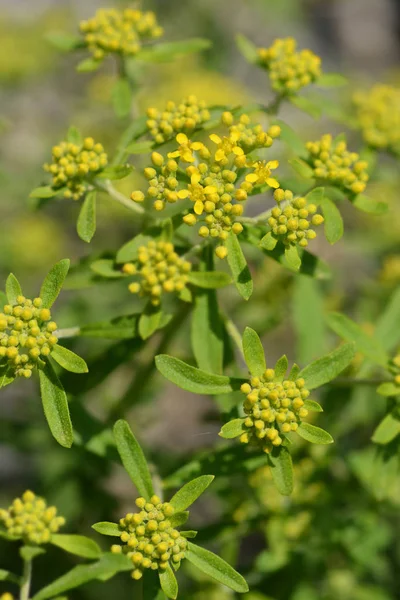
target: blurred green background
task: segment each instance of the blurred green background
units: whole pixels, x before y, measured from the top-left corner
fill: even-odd
[[[292,499],[280,498],[263,470],[244,475],[231,465],[193,511],[193,525],[201,530],[199,538],[235,564],[248,579],[252,591],[247,600],[394,600],[400,597],[400,584],[397,571],[400,555],[398,510],[400,503],[399,450],[396,445],[387,456],[377,452],[369,438],[385,408],[385,401],[371,388],[330,388],[321,395],[325,411],[319,422],[335,435],[336,444],[328,449],[297,447],[296,490]],[[127,2],[40,0],[0,0],[0,229],[0,273],[2,282],[11,270],[18,276],[28,297],[35,294],[45,273],[55,261],[68,256],[74,262],[115,250],[137,233],[134,216],[102,196],[98,211],[98,230],[90,247],[76,237],[77,204],[56,199],[37,212],[28,198],[30,190],[45,181],[41,165],[50,158],[51,147],[64,137],[70,123],[101,142],[111,155],[126,124],[112,114],[110,92],[115,76],[112,61],[95,74],[77,74],[74,67],[83,56],[59,54],[45,39],[54,30],[75,32],[81,19],[90,17],[98,7],[133,5]],[[247,64],[236,48],[235,35],[241,32],[259,46],[269,46],[275,37],[291,35],[322,57],[324,69],[345,72],[351,87],[329,101],[347,106],[352,90],[375,81],[398,82],[400,12],[397,2],[386,0],[186,0],[182,2],[148,0],[142,6],[155,11],[169,41],[198,36],[211,39],[212,49],[168,64],[146,66],[140,74],[141,84],[137,97],[138,111],[192,94],[210,104],[236,105],[256,101],[267,103],[271,97],[265,73]],[[248,324],[262,333],[269,362],[283,354],[303,365],[333,347],[337,340],[327,331],[322,315],[328,309],[343,310],[370,331],[400,280],[400,220],[395,218],[399,177],[398,165],[393,158],[381,158],[370,186],[370,194],[387,201],[391,209],[386,217],[368,217],[345,206],[346,235],[337,246],[330,247],[324,239],[315,241],[311,250],[331,264],[333,279],[321,282],[293,276],[274,262],[249,251],[256,291],[249,310],[231,289],[223,298],[240,330]],[[69,344],[101,370],[84,383],[77,377],[66,378],[65,384],[72,397],[71,408],[75,422],[106,420],[117,400],[126,397],[129,421],[162,477],[166,476],[218,442],[219,408],[211,399],[192,395],[167,385],[151,370],[151,359],[157,345],[157,337],[142,353],[127,345],[76,339]],[[69,519],[66,531],[90,534],[90,523],[118,518],[132,506],[133,489],[121,468],[77,446],[68,452],[55,444],[44,424],[36,381],[21,381],[2,391],[0,403],[0,507],[29,487],[46,496]],[[55,309],[56,321],[64,328],[133,312],[133,300],[122,282],[82,288],[77,277],[71,278]],[[317,122],[293,108],[284,108],[282,115],[306,142],[328,131],[339,134],[346,127],[325,117]],[[125,574],[105,584],[92,584],[71,593],[72,599],[132,598],[129,578]],[[48,559],[36,559],[34,590],[67,570],[75,561],[55,548]],[[236,595],[193,575],[194,579],[183,579],[180,598],[202,600],[231,598]],[[20,570],[16,545],[0,542],[0,568]],[[190,358],[187,319],[180,334],[171,339],[170,354]],[[313,307],[316,335],[311,341],[301,323],[308,305]],[[104,357],[118,356],[121,365],[103,382]],[[118,185],[128,196],[135,186],[134,175]],[[356,151],[362,143],[357,133],[348,132],[349,146]],[[260,199],[264,210],[270,200]]]

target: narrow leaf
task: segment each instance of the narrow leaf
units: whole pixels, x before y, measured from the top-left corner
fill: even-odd
[[[304,405],[304,409],[305,407],[308,411],[319,412],[323,412],[323,409],[319,403],[315,401],[311,400],[305,400]]]
[[[21,585],[20,577],[14,574],[9,571],[2,569],[0,569],[0,581],[8,581],[14,583],[19,586]],[[189,533],[191,532],[186,532]]]
[[[187,483],[171,498],[170,502],[176,511],[182,511],[191,506],[200,495],[204,492],[214,479],[214,475],[203,475]]]
[[[96,542],[86,536],[66,534],[52,534],[50,543],[74,555],[86,558],[93,559],[97,558],[101,555],[101,551]]]
[[[138,250],[140,246],[146,245],[152,239],[150,236],[139,234],[122,246],[117,253],[116,258],[116,263],[124,263],[136,260],[138,256]]]
[[[275,378],[278,380],[282,380],[288,368],[288,360],[286,356],[287,355],[283,355],[277,362],[274,368],[275,374]]]
[[[298,252],[297,247],[296,245],[290,244],[291,245],[285,247],[285,257],[288,264],[291,268],[297,271],[300,268],[301,264],[301,259]]]
[[[223,425],[218,435],[225,439],[233,439],[239,436],[243,433],[244,429],[243,425],[245,420],[245,419],[241,418],[237,418],[239,419],[234,419],[230,421]]]
[[[98,70],[102,64],[103,61],[96,60],[92,58],[88,58],[83,60],[77,65],[76,70],[79,72],[92,72]]]
[[[147,154],[152,150],[154,143],[153,141],[142,141],[138,142],[134,142],[128,145],[125,151],[129,154]]]
[[[133,166],[128,164],[122,164],[120,165],[111,165],[103,169],[97,176],[98,179],[119,180],[123,179],[132,173],[133,169]]]
[[[6,292],[7,298],[9,303],[13,305],[17,304],[17,297],[22,295],[22,290],[20,285],[16,277],[11,273],[10,273],[6,281]]]
[[[228,263],[231,270],[234,282],[241,296],[246,300],[250,299],[253,289],[253,284],[250,272],[239,242],[236,235],[230,232],[226,241],[226,247],[228,252],[227,257]]]
[[[180,531],[180,535],[186,538],[190,538],[192,539],[196,537],[198,532],[193,530],[189,530],[187,531]]]
[[[158,43],[155,45],[144,48],[135,55],[135,60],[139,60],[147,62],[165,62],[173,60],[180,56],[184,56],[196,52],[207,49],[211,46],[211,41],[203,38],[190,38],[192,39],[182,41],[162,43]]]
[[[319,106],[310,99],[303,96],[296,96],[298,95],[290,97],[290,102],[298,108],[312,117],[318,120],[321,115],[321,110]]]
[[[314,188],[306,194],[306,196],[307,202],[313,204],[320,205],[322,200],[323,200],[325,192],[325,188],[320,186]]]
[[[166,596],[174,600],[177,598],[178,592],[178,584],[175,576],[168,562],[167,567],[164,571],[160,571],[159,575],[161,587]]]
[[[88,324],[81,327],[79,335],[86,337],[95,337],[109,339],[130,339],[138,336],[138,326],[139,314],[133,314],[114,318],[109,321]]]
[[[395,397],[400,395],[400,386],[395,384],[395,383],[390,382],[387,382],[380,384],[378,388],[377,389],[377,393],[385,397]]]
[[[396,437],[400,434],[400,420],[396,418],[389,412],[383,419],[375,430],[371,439],[375,443],[384,445],[389,443]]]
[[[188,274],[188,279],[190,283],[201,288],[208,289],[216,289],[224,287],[232,283],[232,279],[227,273],[220,271],[193,271]]]
[[[334,244],[342,238],[344,230],[343,220],[340,212],[334,203],[326,196],[321,199],[321,206],[323,214],[325,220],[324,225],[325,236],[330,244]]]
[[[54,265],[45,278],[41,287],[40,294],[40,298],[43,300],[43,307],[50,308],[58,296],[68,272],[70,264],[69,259],[63,259]]]
[[[69,127],[67,134],[67,141],[74,144],[79,145],[82,143],[83,139],[82,140],[82,135],[78,128],[73,125]]]
[[[132,99],[132,91],[128,80],[124,78],[119,78],[112,88],[111,94],[112,102],[115,114],[119,118],[123,118],[128,115],[129,115],[131,107]]]
[[[388,204],[384,202],[378,201],[362,194],[357,194],[351,201],[354,206],[360,210],[367,213],[376,215],[380,215],[388,211]]]
[[[69,52],[81,48],[84,44],[83,39],[79,36],[73,35],[63,32],[50,32],[45,35],[45,39],[53,46],[59,50],[65,52]]]
[[[320,428],[305,422],[302,422],[296,431],[302,438],[312,443],[319,444],[328,444],[333,443],[334,440],[330,434],[324,430]]]
[[[347,368],[353,359],[355,353],[354,344],[350,343],[338,347],[337,349],[313,362],[302,370],[297,376],[305,379],[305,387],[310,390],[321,386],[333,380],[346,368]]]
[[[271,473],[275,484],[280,494],[287,496],[291,495],[293,488],[293,467],[290,453],[285,446],[280,446],[279,449],[274,449],[269,455]]]
[[[256,46],[242,34],[238,34],[236,37],[236,42],[239,49],[241,53],[247,61],[251,64],[257,64],[259,61],[259,56],[258,51]]]
[[[268,251],[273,251],[277,244],[277,239],[273,236],[271,232],[269,232],[260,240],[259,244],[261,248],[263,248]]]
[[[198,366],[203,370],[219,374],[223,372],[223,355],[224,351],[223,334],[223,327],[219,312],[217,297],[214,290],[198,290],[194,298],[194,307],[191,324],[191,343],[194,355]]]
[[[89,244],[96,230],[96,191],[91,191],[86,196],[80,211],[77,223],[77,233],[82,240]]]
[[[331,72],[332,73],[324,73],[317,78],[316,84],[317,86],[330,88],[331,87],[340,87],[348,84],[349,83],[347,78],[339,73],[335,73]]]
[[[49,186],[41,186],[32,190],[29,195],[30,198],[38,198],[40,199],[51,198],[57,195],[58,191]]]
[[[162,312],[160,306],[155,307],[150,303],[146,305],[146,306],[142,314],[139,319],[138,329],[140,337],[144,340],[148,339],[159,327],[161,320],[162,316]]]
[[[242,343],[243,351],[247,367],[252,375],[257,376],[261,376],[266,369],[266,364],[263,346],[257,333],[252,329],[247,326],[243,334]]]
[[[116,537],[120,537],[121,533],[121,531],[118,524],[110,522],[98,522],[91,526],[97,532],[103,535],[111,536]]]
[[[86,362],[79,356],[70,350],[56,343],[51,353],[51,357],[62,367],[68,371],[75,373],[88,373],[88,368]]]
[[[382,346],[387,352],[391,352],[397,345],[400,341],[400,328],[397,326],[400,321],[400,285],[393,293],[390,298],[389,301],[384,310],[377,320],[375,332],[375,336],[380,342]]]
[[[189,517],[189,512],[187,511],[179,511],[181,512],[176,512],[168,519],[173,527],[179,527],[187,522],[187,521]]]
[[[124,467],[137,489],[140,495],[148,499],[154,494],[153,484],[145,456],[140,446],[132,432],[128,424],[125,420],[120,420],[115,423],[113,431],[118,451]]]
[[[94,261],[90,265],[90,269],[95,273],[103,277],[115,279],[125,277],[127,276],[120,270],[112,259],[99,259]]]
[[[45,366],[39,370],[39,374],[41,395],[44,412],[50,429],[54,437],[60,445],[69,448],[73,442],[73,434],[67,399],[65,391],[54,370],[50,363],[46,362]]]
[[[239,593],[244,593],[248,591],[248,586],[244,578],[227,563],[218,556],[213,553],[190,542],[188,542],[188,550],[186,554],[187,559],[198,568],[206,574],[231,589]]]
[[[288,160],[289,163],[293,168],[300,176],[304,178],[309,179],[314,177],[313,169],[303,160],[299,158],[295,157],[294,158]]]

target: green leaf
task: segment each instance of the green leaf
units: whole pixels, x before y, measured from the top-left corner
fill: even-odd
[[[45,35],[45,39],[54,47],[59,50],[64,52],[68,52],[84,47],[84,42],[81,37],[63,32],[50,32]]]
[[[85,59],[78,63],[77,67],[76,68],[77,71],[82,73],[87,72],[91,72],[95,71],[99,69],[103,62],[102,60],[96,60],[92,58],[88,57],[90,58]]]
[[[316,204],[317,206],[320,205],[322,200],[323,200],[325,192],[325,188],[320,186],[314,188],[306,194],[306,198],[308,203]]]
[[[204,492],[214,479],[214,475],[203,475],[185,484],[171,499],[170,503],[177,512],[183,511],[194,503],[200,495]]]
[[[75,373],[88,373],[88,368],[86,362],[79,356],[70,350],[56,343],[51,353],[51,357],[62,367],[68,371]]]
[[[387,352],[391,352],[396,347],[400,340],[400,328],[397,326],[400,321],[400,285],[392,294],[382,314],[378,318],[374,335],[380,342],[382,346]]]
[[[138,250],[140,246],[147,245],[148,242],[151,241],[152,237],[147,235],[139,234],[130,240],[121,247],[117,253],[116,258],[116,263],[124,263],[136,260],[138,256]]]
[[[221,374],[223,369],[223,355],[224,351],[223,332],[223,325],[219,313],[217,297],[214,290],[197,290],[194,299],[194,309],[192,314],[191,327],[191,344],[194,356],[199,367],[204,370],[214,373]]]
[[[296,245],[290,244],[291,245],[285,247],[285,258],[289,266],[290,267],[294,270],[298,271],[301,265],[301,259],[299,255],[298,250]]]
[[[36,557],[40,555],[45,553],[46,549],[36,546],[25,545],[20,548],[19,552],[21,557],[24,561],[31,561]]]
[[[125,420],[118,420],[114,426],[113,430],[118,452],[124,467],[137,489],[140,495],[148,499],[154,494],[153,484],[145,456],[138,442],[132,432],[128,424]]]
[[[338,347],[337,349],[313,362],[302,370],[298,375],[299,378],[304,378],[306,388],[310,390],[321,386],[335,379],[351,362],[354,357],[355,351],[353,342]]]
[[[294,363],[289,373],[288,378],[290,381],[294,381],[298,378],[300,371],[300,367],[295,363]]]
[[[175,600],[178,594],[178,584],[175,576],[168,562],[167,567],[164,571],[159,571],[160,584],[163,591],[168,598]]]
[[[268,251],[272,251],[276,247],[277,243],[278,240],[273,236],[271,232],[268,232],[260,241],[259,243],[260,247]]]
[[[231,567],[231,566],[218,556],[213,553],[190,542],[188,542],[188,550],[186,554],[186,558],[199,569],[217,581],[231,589],[239,593],[244,593],[248,591],[248,586],[244,578]]]
[[[257,333],[252,329],[247,326],[243,333],[242,342],[243,351],[246,364],[251,374],[258,377],[262,375],[266,369],[266,364],[263,346]]]
[[[275,374],[275,379],[280,381],[283,380],[285,374],[288,368],[288,360],[286,356],[287,355],[283,355],[277,362],[274,368]]]
[[[229,421],[223,425],[218,435],[225,439],[233,439],[240,436],[245,430],[243,426],[245,419],[241,418],[233,419],[233,420]]]
[[[14,583],[19,586],[20,586],[21,582],[20,577],[14,574],[9,571],[2,569],[0,569],[0,581],[8,581]]]
[[[47,600],[57,595],[78,587],[90,581],[101,578],[107,573],[114,574],[121,571],[127,571],[132,570],[132,563],[126,555],[109,553],[105,553],[98,561],[88,564],[76,566],[64,575],[57,579],[33,596],[32,600]]]
[[[0,389],[10,384],[15,380],[15,376],[11,375],[11,371],[9,369],[8,365],[4,365],[0,366]]]
[[[105,168],[96,176],[98,179],[119,180],[123,179],[132,173],[133,169],[133,166],[128,164],[120,164],[122,165],[109,166]]]
[[[240,294],[245,300],[249,299],[253,291],[253,283],[250,272],[239,242],[236,235],[230,232],[226,241],[226,247],[228,252],[227,257],[228,263],[231,270],[234,282]]]
[[[383,419],[375,430],[371,438],[374,443],[385,445],[389,443],[396,437],[400,434],[400,420],[396,418],[389,412]]]
[[[154,306],[150,303],[148,303],[139,319],[138,329],[140,337],[144,340],[148,339],[159,327],[161,321],[162,313],[160,306]]]
[[[114,318],[109,321],[94,323],[82,326],[79,334],[80,336],[110,339],[130,339],[138,336],[137,330],[139,317],[138,313]]]
[[[281,129],[281,133],[279,139],[283,141],[297,156],[302,157],[307,157],[307,151],[305,145],[303,141],[298,135],[289,125],[284,122],[280,120],[275,120],[273,125],[278,125]]]
[[[201,288],[208,289],[216,289],[224,287],[232,283],[232,279],[227,273],[220,271],[193,271],[188,273],[188,279],[190,283]]]
[[[154,141],[150,141],[146,141],[134,142],[130,144],[126,147],[126,152],[129,154],[148,154],[152,149],[154,145]]]
[[[85,536],[70,534],[52,534],[50,543],[74,555],[86,558],[93,559],[97,558],[101,555],[101,551],[98,545],[91,539]]]
[[[187,511],[182,511],[174,513],[171,517],[167,518],[170,522],[172,527],[178,527],[186,523],[189,517],[189,512]]]
[[[377,393],[385,397],[395,397],[400,395],[400,386],[399,386],[394,383],[390,382],[387,382],[380,384],[378,388],[377,389]]]
[[[68,272],[70,264],[69,259],[63,259],[53,266],[43,281],[40,292],[40,297],[43,302],[43,307],[50,308],[58,296]]]
[[[272,452],[269,455],[271,473],[275,484],[280,494],[287,496],[291,495],[293,488],[293,467],[290,453],[285,446],[281,446],[278,448],[274,448]]]
[[[314,178],[314,173],[312,168],[303,160],[297,157],[295,157],[288,160],[289,163],[296,172],[302,177],[307,179]]]
[[[118,524],[104,521],[105,522],[99,522],[92,525],[92,528],[97,532],[103,535],[116,537],[120,537],[121,533],[121,529],[120,529]]]
[[[11,272],[6,281],[6,292],[7,298],[9,303],[13,305],[17,304],[17,297],[22,295],[22,290],[20,284],[15,276]]]
[[[324,73],[317,78],[316,85],[319,87],[328,87],[326,88],[335,87],[340,87],[348,84],[349,83],[347,78],[339,73],[335,73]]]
[[[305,400],[304,403],[304,409],[305,407],[308,411],[317,412],[323,412],[323,408],[321,406],[318,402],[311,400]]]
[[[330,313],[327,317],[327,323],[337,335],[348,341],[354,342],[356,351],[360,352],[373,361],[383,366],[386,366],[388,361],[388,356],[376,338],[369,335],[356,323],[341,313]]]
[[[324,227],[325,235],[329,243],[333,244],[340,240],[343,235],[344,229],[343,220],[341,214],[339,210],[336,206],[328,197],[324,196],[320,202],[324,219]]]
[[[83,140],[82,135],[80,131],[77,127],[73,126],[70,126],[68,130],[66,138],[68,142],[78,145],[80,145],[81,144]]]
[[[100,260],[93,261],[90,265],[90,269],[95,273],[103,277],[110,278],[121,278],[126,277],[126,274],[121,271],[115,264],[114,260],[110,259],[98,259]]]
[[[67,399],[65,391],[54,370],[50,363],[46,362],[45,366],[39,369],[39,374],[41,395],[44,412],[51,432],[60,445],[69,448],[73,442],[73,434]]]
[[[116,82],[112,88],[111,92],[111,96],[113,108],[115,113],[118,118],[123,118],[129,115],[131,107],[132,101],[132,91],[129,82],[126,78],[119,78]]]
[[[319,444],[328,444],[333,443],[334,440],[330,434],[324,430],[320,428],[305,422],[302,422],[296,431],[302,438],[312,443]]]
[[[79,214],[77,224],[77,233],[82,240],[89,244],[96,230],[96,191],[91,191],[86,195]]]
[[[323,299],[319,283],[314,279],[300,275],[295,278],[291,306],[291,314],[296,337],[296,357],[302,362],[306,364],[322,354],[326,351],[326,328]]]
[[[308,98],[301,96],[290,96],[290,102],[299,109],[318,120],[321,115],[321,110],[319,106],[314,102]]]
[[[236,41],[238,48],[243,56],[249,63],[253,64],[257,64],[259,61],[259,56],[258,51],[256,46],[242,34],[238,34],[236,37]]]
[[[180,535],[186,538],[190,538],[192,539],[196,537],[198,533],[198,532],[193,530],[190,530],[186,531],[179,531]]]
[[[166,62],[174,60],[178,57],[208,49],[211,45],[211,41],[203,38],[190,38],[192,39],[182,41],[162,43],[157,43],[156,45],[145,48],[138,52],[135,56],[135,60],[140,60],[146,62]]]
[[[35,188],[30,192],[29,197],[32,198],[51,198],[57,195],[59,192],[58,190],[54,190],[52,187],[48,186],[42,186]]]
[[[229,393],[238,388],[243,381],[230,378],[226,376],[213,374],[191,366],[176,358],[166,355],[158,355],[155,359],[157,369],[164,377],[181,388],[185,390],[200,394],[213,395]]]
[[[388,209],[388,205],[387,203],[375,200],[374,199],[362,194],[359,194],[350,200],[354,206],[360,210],[369,214],[378,215],[384,214]]]

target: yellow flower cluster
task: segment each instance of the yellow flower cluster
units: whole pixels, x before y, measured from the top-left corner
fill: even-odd
[[[222,124],[228,128],[228,135],[221,137],[216,134],[210,135],[210,140],[217,147],[210,150],[203,142],[193,142],[182,132],[175,137],[179,147],[165,157],[154,151],[151,158],[154,167],[148,167],[143,171],[149,183],[147,196],[154,199],[154,208],[158,211],[163,211],[167,204],[187,199],[192,203],[189,209],[184,205],[183,221],[188,225],[193,226],[200,221],[199,236],[216,238],[222,243],[214,250],[219,258],[225,258],[227,252],[224,244],[231,230],[237,236],[243,229],[241,223],[235,221],[243,212],[243,203],[256,186],[267,185],[274,188],[279,187],[279,183],[271,176],[271,171],[279,166],[277,161],[250,161],[246,155],[257,148],[266,148],[271,146],[274,138],[280,136],[280,128],[274,125],[265,132],[260,125],[251,126],[248,115],[241,115],[237,121],[229,111],[222,114]],[[177,173],[180,163],[188,164],[185,170],[188,181],[178,180]],[[143,202],[145,198],[144,192],[134,191],[130,197],[137,202]],[[238,177],[238,171],[244,176],[242,181]]]
[[[390,365],[389,369],[393,375],[393,382],[395,385],[399,387],[399,394],[400,392],[400,353],[399,353],[390,361]]]
[[[260,48],[258,51],[260,65],[264,67],[268,70],[272,88],[281,95],[288,95],[296,93],[302,88],[316,81],[321,76],[321,59],[310,50],[306,49],[296,52],[297,44],[293,38],[289,37],[282,39],[276,39],[270,48]]]
[[[22,498],[16,498],[7,510],[0,510],[0,522],[3,523],[9,535],[23,539],[24,543],[29,544],[44,544],[50,542],[52,534],[57,532],[65,523],[64,517],[57,516],[57,508],[53,506],[48,507],[46,501],[28,490],[23,493]]]
[[[157,144],[161,144],[174,137],[176,134],[181,132],[190,133],[198,127],[210,120],[210,114],[206,107],[205,102],[201,102],[197,100],[196,96],[192,95],[187,98],[177,105],[170,100],[163,111],[153,108],[147,108],[147,114],[148,118],[147,122],[147,126],[152,137]]]
[[[40,363],[40,359],[48,356],[59,340],[54,334],[57,328],[56,322],[51,321],[51,314],[49,308],[42,308],[42,300],[36,297],[33,301],[19,295],[15,306],[8,304],[3,307],[3,311],[0,315],[0,364],[6,364],[13,375],[27,378],[31,377],[33,368]]]
[[[191,269],[191,263],[181,258],[175,251],[172,243],[160,241],[158,242],[151,240],[147,245],[139,247],[137,261],[128,263],[123,266],[123,272],[129,275],[133,275],[138,277],[140,281],[129,284],[129,290],[133,293],[138,294],[142,297],[146,296],[150,298],[151,303],[154,307],[159,305],[163,293],[181,292],[185,288],[188,281],[188,274]]]
[[[334,142],[330,134],[324,134],[320,141],[308,142],[306,145],[309,155],[308,162],[313,169],[314,175],[317,179],[324,180],[356,195],[362,193],[365,189],[369,176],[367,172],[368,163],[360,159],[358,153],[347,151],[347,145],[345,141],[340,141]]]
[[[138,53],[144,41],[158,38],[163,35],[163,30],[158,24],[154,13],[131,9],[118,10],[114,9],[100,9],[92,19],[80,22],[80,30],[84,35],[85,42],[95,60],[102,60],[108,53],[117,53],[123,56],[132,56]]]
[[[400,89],[389,85],[377,84],[371,88],[368,92],[358,92],[352,97],[356,108],[356,115],[364,140],[370,146],[382,150],[387,150],[399,154],[400,152]]]
[[[52,164],[44,164],[44,170],[48,172],[52,175],[52,185],[53,189],[67,188],[64,192],[64,197],[78,200],[85,191],[86,183],[90,181],[90,177],[96,175],[107,166],[108,160],[107,156],[101,143],[97,143],[91,138],[86,138],[81,145],[65,141],[60,142],[59,145],[53,147],[52,152]]]
[[[120,538],[124,545],[113,545],[110,550],[114,553],[122,553],[127,555],[131,560],[134,567],[132,577],[137,580],[141,578],[145,569],[159,570],[166,570],[170,559],[177,568],[184,557],[187,546],[187,541],[171,524],[170,519],[175,512],[173,507],[169,502],[161,503],[159,496],[153,496],[148,503],[143,497],[137,498],[135,502],[141,512],[129,513],[119,521],[119,525],[122,532]]]
[[[272,235],[277,241],[279,240],[288,247],[291,244],[300,246],[304,248],[308,245],[308,241],[314,239],[317,234],[310,226],[317,226],[323,223],[324,219],[322,215],[316,214],[317,208],[314,204],[307,204],[306,198],[302,197],[294,199],[292,191],[279,188],[274,193],[274,198],[279,205],[271,210],[271,216],[268,220]],[[285,201],[289,204],[285,207],[281,208],[279,203]]]
[[[301,420],[307,416],[308,411],[304,406],[304,402],[308,397],[310,393],[304,386],[305,382],[300,378],[295,381],[287,380],[280,382],[275,380],[275,369],[267,369],[261,377],[251,377],[250,382],[242,385],[241,390],[246,396],[243,406],[245,414],[248,415],[243,426],[248,429],[240,437],[241,443],[256,443],[268,454],[274,446],[280,446],[283,441],[281,435],[297,430]]]

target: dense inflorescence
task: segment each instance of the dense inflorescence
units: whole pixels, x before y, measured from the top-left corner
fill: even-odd
[[[44,164],[44,169],[52,175],[52,186],[55,190],[67,187],[63,194],[65,198],[70,198],[77,200],[84,194],[91,177],[97,174],[107,166],[108,160],[107,156],[101,143],[97,143],[91,138],[87,138],[80,144],[64,141],[53,147],[52,152],[52,164]]]
[[[195,95],[191,95],[178,104],[170,101],[166,104],[165,109],[161,111],[155,108],[148,108],[147,113],[148,119],[146,124],[151,135],[157,144],[161,144],[173,138],[179,133],[183,132],[189,134],[198,127],[210,120],[210,114],[206,107],[205,102],[198,101]]]
[[[264,67],[268,70],[272,88],[281,95],[288,95],[296,93],[302,88],[316,81],[321,74],[321,59],[310,50],[304,49],[300,51],[296,51],[297,43],[293,38],[288,37],[283,39],[278,39],[268,48],[260,48],[258,51],[260,65]]]
[[[160,241],[158,243],[152,240],[146,245],[140,246],[138,250],[138,256],[135,262],[126,263],[123,267],[123,272],[129,275],[135,276],[140,280],[130,284],[129,289],[132,293],[149,298],[153,306],[159,306],[163,293],[179,293],[184,290],[188,281],[188,274],[191,269],[191,263],[186,261],[177,254],[172,243]]]
[[[31,491],[27,490],[22,496],[22,498],[15,498],[8,510],[0,509],[0,521],[6,528],[8,535],[22,539],[27,544],[32,544],[36,545],[48,543],[51,539],[52,534],[56,533],[65,523],[65,518],[57,515],[57,508],[53,506],[49,507],[44,499],[37,496]]]
[[[333,141],[331,134],[324,134],[320,141],[308,142],[306,145],[309,155],[308,162],[313,169],[315,178],[326,181],[332,185],[336,185],[345,191],[349,191],[353,194],[357,194],[362,193],[365,189],[369,176],[367,172],[368,163],[360,158],[358,154],[347,150],[347,145],[345,141]]]
[[[307,199],[303,197],[295,198],[290,190],[285,190],[278,188],[274,193],[274,199],[279,205],[272,209],[268,223],[271,228],[271,235],[277,241],[281,241],[285,246],[294,245],[298,245],[303,248],[307,246],[309,241],[315,238],[317,234],[312,228],[312,226],[317,226],[323,223],[324,219],[322,215],[316,214],[317,210],[317,206],[311,203],[307,203]],[[287,202],[286,206],[281,207],[281,202]]]
[[[200,222],[199,235],[205,238],[210,237],[220,241],[215,251],[219,258],[225,258],[227,253],[225,243],[230,231],[237,235],[243,231],[243,225],[235,219],[243,214],[243,204],[256,186],[266,185],[275,188],[280,185],[270,172],[278,167],[278,161],[251,160],[246,156],[255,149],[268,148],[273,144],[273,140],[280,135],[280,128],[275,125],[264,131],[261,125],[251,125],[249,116],[244,114],[236,119],[229,111],[222,114],[222,124],[228,129],[227,135],[222,137],[214,133],[210,135],[211,149],[201,142],[193,142],[182,132],[175,137],[179,147],[165,156],[153,151],[152,158],[153,167],[145,168],[144,173],[149,183],[146,196],[152,198],[155,210],[163,211],[168,204],[186,200],[192,202],[188,209],[186,201],[182,210],[184,223],[192,227]],[[140,191],[134,191],[130,197],[137,202],[144,202],[145,194]],[[185,166],[186,181],[177,175],[182,162]]]
[[[111,549],[113,553],[124,553],[130,558],[134,567],[132,574],[133,579],[141,579],[144,569],[163,570],[167,568],[169,561],[177,568],[184,557],[187,546],[187,541],[171,524],[170,519],[175,511],[173,506],[167,502],[162,503],[159,497],[153,496],[148,503],[143,497],[137,498],[135,502],[141,512],[129,513],[119,521],[121,532],[120,538],[124,545],[113,545]]]
[[[283,441],[282,434],[296,431],[302,419],[307,416],[308,411],[304,406],[305,401],[309,396],[309,392],[305,387],[304,379],[276,381],[274,369],[267,369],[261,377],[251,377],[250,382],[242,385],[241,390],[246,396],[243,407],[247,417],[244,422],[245,431],[240,438],[241,443],[254,443],[260,446],[268,454],[274,446],[280,446]]]
[[[158,38],[163,35],[163,29],[158,25],[155,14],[151,11],[147,12],[127,8],[123,10],[111,9],[99,9],[94,17],[80,23],[80,30],[84,35],[86,45],[95,60],[102,60],[107,54],[115,53],[125,56],[133,56],[138,53],[142,46],[142,42]]]
[[[59,340],[54,333],[57,329],[56,323],[51,320],[50,309],[42,307],[42,300],[36,297],[33,301],[18,295],[16,305],[7,304],[3,307],[3,311],[0,315],[0,365],[7,365],[9,374],[16,376],[30,377],[34,368],[39,365],[44,358],[50,355],[51,351]]]
[[[400,154],[400,89],[392,86],[380,84],[376,84],[368,92],[358,92],[352,97],[356,108],[356,117],[364,139],[367,144],[372,147],[381,150],[387,150],[397,154]]]

